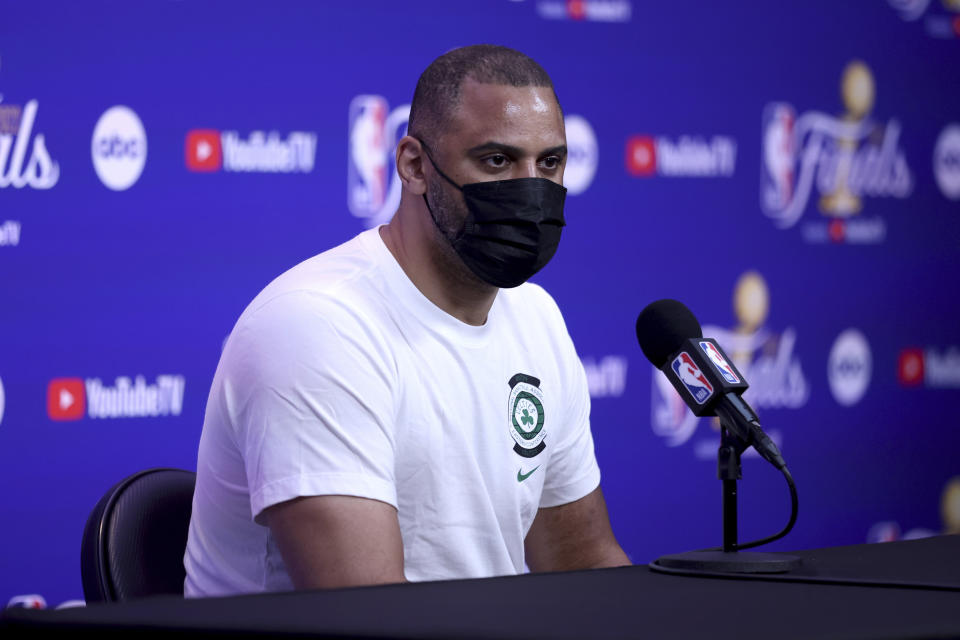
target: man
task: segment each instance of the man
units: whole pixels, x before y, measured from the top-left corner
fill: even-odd
[[[589,400],[584,373],[555,303],[539,286],[523,283],[551,258],[559,240],[565,191],[561,185],[566,156],[563,116],[548,75],[530,58],[507,48],[484,45],[456,49],[434,61],[419,79],[412,105],[408,135],[398,142],[396,165],[403,184],[401,203],[392,221],[295,267],[272,282],[244,311],[226,344],[210,392],[199,452],[196,492],[185,560],[188,596],[483,576],[570,569],[630,564],[610,530],[589,428]]]

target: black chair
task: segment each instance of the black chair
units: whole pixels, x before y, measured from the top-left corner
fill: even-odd
[[[83,534],[81,553],[81,572],[84,595],[87,603],[122,601],[151,595],[168,594],[182,595],[185,572],[183,561],[191,512],[196,473],[179,469],[159,468],[139,472],[126,478],[114,486],[101,498],[88,519]]]

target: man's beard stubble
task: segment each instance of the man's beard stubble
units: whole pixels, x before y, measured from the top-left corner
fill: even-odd
[[[435,224],[431,224],[434,231],[433,253],[435,261],[443,275],[460,287],[485,291],[492,286],[476,276],[466,265],[453,248],[452,243],[462,228],[467,215],[466,205],[458,198],[449,193],[439,181],[429,181],[427,185],[428,197]]]

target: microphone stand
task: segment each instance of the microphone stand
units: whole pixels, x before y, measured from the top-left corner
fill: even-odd
[[[737,539],[738,535],[737,482],[742,478],[741,455],[749,446],[724,425],[721,417],[721,442],[718,452],[718,476],[722,483],[723,550],[716,549],[688,552],[663,556],[651,563],[653,569],[662,568],[703,573],[783,573],[800,566],[800,557],[783,554],[739,551]]]
[[[721,444],[718,450],[718,476],[722,482],[723,553],[737,552],[738,524],[737,493],[737,482],[742,478],[741,455],[747,447],[743,441],[730,433],[726,427],[721,426]]]

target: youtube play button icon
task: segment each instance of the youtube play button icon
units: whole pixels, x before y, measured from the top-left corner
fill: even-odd
[[[222,158],[220,132],[215,130],[202,130],[198,129],[187,132],[185,144],[185,162],[188,170],[198,172],[212,172],[217,171],[221,168]]]
[[[58,378],[51,381],[48,386],[47,395],[47,408],[49,417],[53,420],[62,421],[77,420],[84,417],[86,410],[86,399],[84,381],[79,378]]]

